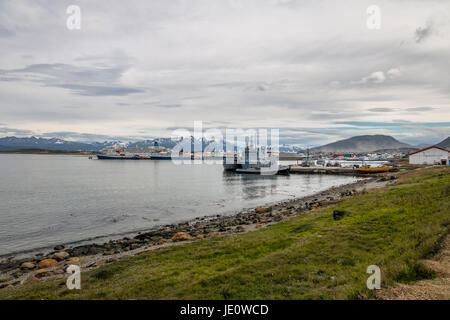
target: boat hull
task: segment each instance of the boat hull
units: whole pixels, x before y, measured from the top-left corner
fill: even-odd
[[[141,160],[141,158],[137,156],[115,156],[101,155],[97,155],[98,160]]]
[[[261,171],[262,168],[256,167],[251,167],[249,168],[239,168],[235,170],[237,172],[235,173],[252,174],[263,174],[265,173]],[[289,167],[285,166],[280,166],[275,174],[280,175],[288,175],[289,173]]]
[[[191,158],[189,157],[180,157],[164,156],[153,156],[153,155],[149,158],[152,160],[191,160]]]
[[[365,167],[359,168],[356,169],[358,173],[383,173],[388,172],[390,167],[386,166],[382,166],[384,167],[379,167],[369,168]]]

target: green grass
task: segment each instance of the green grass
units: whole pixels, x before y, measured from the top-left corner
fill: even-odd
[[[371,192],[343,201],[335,207],[310,212],[267,228],[245,234],[218,237],[146,253],[119,261],[96,270],[82,274],[82,290],[67,290],[63,280],[27,285],[22,287],[0,290],[0,299],[347,299],[376,298],[376,292],[366,289],[366,267],[374,264],[381,267],[382,287],[390,286],[397,282],[408,282],[434,277],[433,272],[420,264],[419,260],[435,253],[439,248],[439,242],[449,232],[450,222],[450,176],[447,168],[418,171],[399,180],[398,184],[376,192]],[[333,221],[332,212],[336,209],[348,211],[352,214],[338,221]]]

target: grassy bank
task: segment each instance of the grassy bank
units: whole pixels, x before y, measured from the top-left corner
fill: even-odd
[[[331,299],[375,298],[375,291],[366,290],[366,267],[373,264],[380,266],[382,274],[382,287],[390,286],[398,282],[409,282],[434,277],[433,272],[417,262],[439,250],[439,242],[450,230],[450,170],[446,168],[431,168],[411,171],[402,175],[395,185],[344,200],[334,207],[310,212],[281,223],[253,232],[209,239],[146,253],[114,263],[93,271],[82,274],[82,290],[67,291],[64,280],[26,285],[22,287],[0,290],[0,299]],[[345,210],[352,213],[341,220],[334,221],[331,213],[336,209]]]

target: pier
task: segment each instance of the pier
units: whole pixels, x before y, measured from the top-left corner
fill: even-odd
[[[295,165],[291,165],[290,168],[290,173],[297,174],[330,174],[351,175],[357,175],[358,173],[354,168],[334,167],[304,167]]]

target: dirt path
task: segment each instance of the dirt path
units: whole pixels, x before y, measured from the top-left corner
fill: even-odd
[[[412,284],[399,284],[395,287],[384,289],[377,293],[377,295],[380,299],[391,300],[434,300],[438,299],[445,300],[450,300],[450,235],[448,235],[444,241],[441,250],[434,258],[421,261],[424,265],[435,271],[437,275],[436,279],[427,280],[422,280]]]

